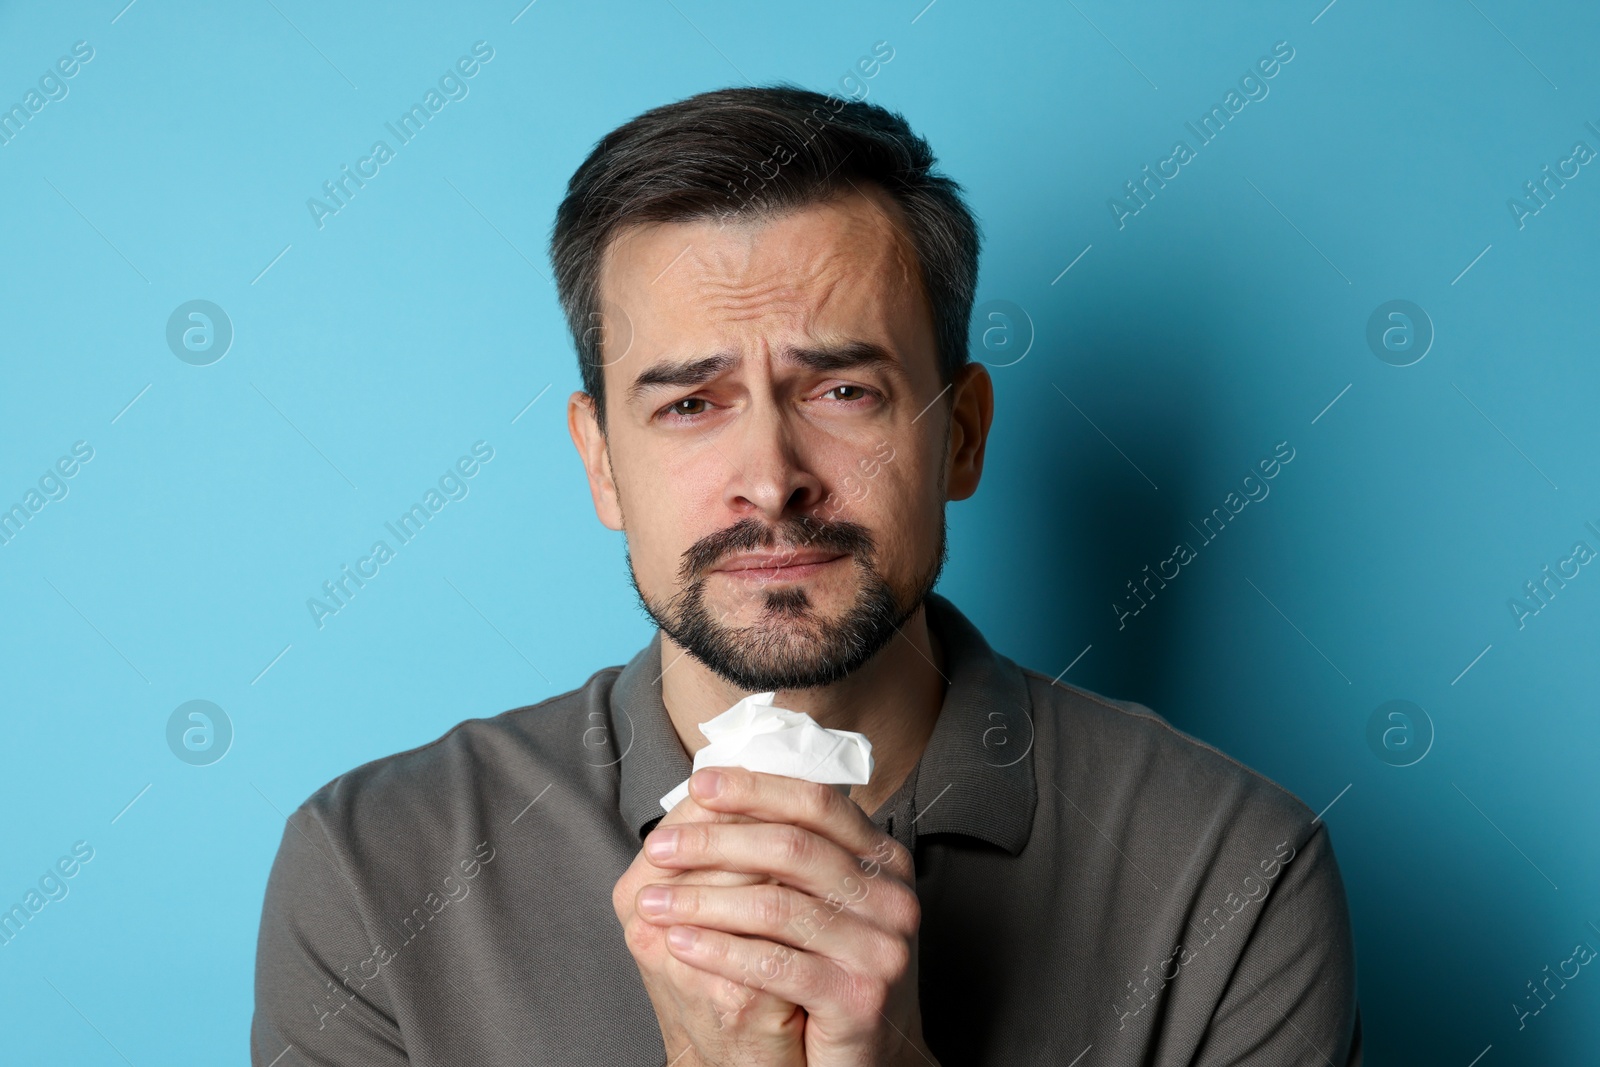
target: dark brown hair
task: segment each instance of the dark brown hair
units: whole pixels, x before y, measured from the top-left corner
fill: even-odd
[[[942,384],[948,385],[968,359],[968,329],[976,285],[981,234],[956,182],[934,171],[935,154],[899,114],[878,105],[781,84],[711,90],[646,111],[604,136],[572,175],[551,231],[550,252],[559,299],[577,348],[583,388],[594,399],[601,431],[605,431],[601,327],[614,327],[600,317],[598,271],[609,240],[625,225],[650,222],[759,217],[810,206],[873,182],[900,204],[933,315]]]

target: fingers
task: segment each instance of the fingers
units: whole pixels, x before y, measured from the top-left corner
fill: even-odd
[[[853,801],[829,786],[737,768],[706,768],[691,775],[690,792],[653,830],[615,893],[631,937],[648,948],[643,954],[690,1006],[714,1001],[742,1033],[751,1019],[790,1027],[799,1018],[808,1038],[817,1025],[837,1035],[870,1031],[909,987],[915,1007],[916,940],[921,920],[912,857],[906,849],[876,827]],[[713,793],[704,788],[715,774],[723,788]]]
[[[761,1029],[775,1024],[782,1028],[797,1012],[797,1005],[761,988],[758,982],[748,983],[702,968],[672,952],[665,928],[655,928],[662,939],[663,951],[657,966],[660,977],[685,1018],[698,1017],[698,1022],[720,1030],[735,1020],[757,1024]],[[803,1012],[799,1012],[799,1022],[803,1023]]]
[[[758,821],[799,826],[828,839],[852,855],[863,856],[878,850],[885,839],[892,842],[890,853],[880,860],[897,876],[908,882],[914,879],[914,869],[908,851],[878,830],[858,805],[832,786],[736,767],[719,767],[698,769],[690,777],[689,799],[695,799],[704,811],[749,815]]]
[[[734,872],[766,875],[820,898],[831,892],[859,895],[860,872],[852,858],[811,831],[787,824],[706,824],[658,827],[645,838],[643,853],[648,863],[666,870],[712,867]]]
[[[770,998],[811,1010],[814,1004],[820,1008],[841,998],[850,985],[850,979],[835,962],[821,955],[801,951],[763,939],[739,936],[712,929],[677,924],[667,930],[667,949],[674,959],[708,976],[715,976],[734,984],[732,989],[723,986],[719,1013],[727,1015],[729,1000],[736,1009],[754,1001],[765,1002]]]
[[[663,1030],[670,1056],[682,1053],[686,1046],[698,1049],[701,1058],[694,1062],[712,1062],[708,1057],[719,1052],[718,1061],[736,1050],[746,1061],[777,1065],[804,1064],[797,1054],[807,1018],[803,1008],[747,984],[697,967],[675,957],[663,946],[655,963],[640,970]],[[665,946],[665,929],[653,928]]]
[[[694,872],[677,868],[665,868],[654,865],[647,854],[641,848],[624,878],[634,883],[634,888],[646,881],[692,877],[698,874],[717,884],[745,884],[765,880],[766,876],[741,872],[708,869],[702,872]],[[703,807],[692,797],[685,797],[656,824],[657,828],[693,823],[746,823],[758,821],[750,816],[735,812],[714,811]]]
[[[893,876],[882,877],[888,868],[884,860],[898,844],[884,836],[873,854],[858,858],[809,830],[787,824],[755,823],[747,824],[693,824],[655,829],[646,839],[644,853],[649,864],[665,870],[710,868],[766,876],[831,906],[847,906],[874,917],[887,928],[909,934],[915,931],[918,918],[916,896],[909,883]]]
[[[657,825],[668,825],[683,822],[732,822],[761,821],[750,815],[732,810],[721,810],[710,808],[700,803],[696,797],[691,794],[681,799],[674,807],[665,813]]]
[[[688,883],[726,886],[739,886],[773,881],[770,876],[759,873],[734,871],[715,867],[689,868],[660,867],[650,862],[641,849],[612,887],[612,902],[614,911],[619,921],[626,922],[636,911],[636,897],[642,886],[654,882]]]
[[[904,931],[892,932],[871,924],[845,906],[843,901],[825,902],[780,884],[728,887],[671,883],[647,885],[638,895],[638,914],[646,921],[663,927],[698,926],[757,938],[828,957],[848,972],[865,972],[884,965],[893,971],[896,959],[907,954],[908,934]]]

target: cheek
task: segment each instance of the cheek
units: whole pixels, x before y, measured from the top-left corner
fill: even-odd
[[[878,544],[882,568],[897,570],[909,567],[935,538],[939,519],[939,505],[932,482],[933,472],[905,462],[908,453],[902,449],[887,463],[876,461],[876,474],[870,475],[858,467],[851,473],[853,492],[837,490],[841,502],[837,518],[858,522],[869,528]]]
[[[639,582],[648,592],[675,586],[684,554],[695,542],[720,528],[709,524],[712,518],[722,514],[722,474],[726,469],[725,462],[713,452],[708,456],[688,452],[673,456],[654,456],[646,463],[626,462],[619,455],[616,465],[617,488],[629,550]]]
[[[937,471],[935,451],[937,443],[917,439],[908,441],[877,440],[856,459],[854,474],[867,490],[866,502],[887,517],[900,516],[906,525],[920,523],[937,503]]]

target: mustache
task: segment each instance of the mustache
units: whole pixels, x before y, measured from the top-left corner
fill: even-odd
[[[857,556],[872,557],[877,545],[866,526],[850,521],[827,521],[815,517],[801,515],[784,520],[777,531],[757,519],[747,518],[702,539],[685,552],[680,569],[680,580],[685,584],[703,575],[724,558],[739,552],[778,547],[796,551],[812,547]],[[780,532],[785,536],[779,545]]]

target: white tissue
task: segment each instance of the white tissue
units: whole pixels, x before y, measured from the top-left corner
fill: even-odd
[[[773,706],[775,690],[745,697],[726,711],[698,726],[709,742],[694,755],[693,770],[709,766],[735,766],[832,785],[868,784],[874,766],[870,741],[860,732],[822,728],[807,714]],[[688,794],[688,778],[660,799],[663,809],[669,811]]]

